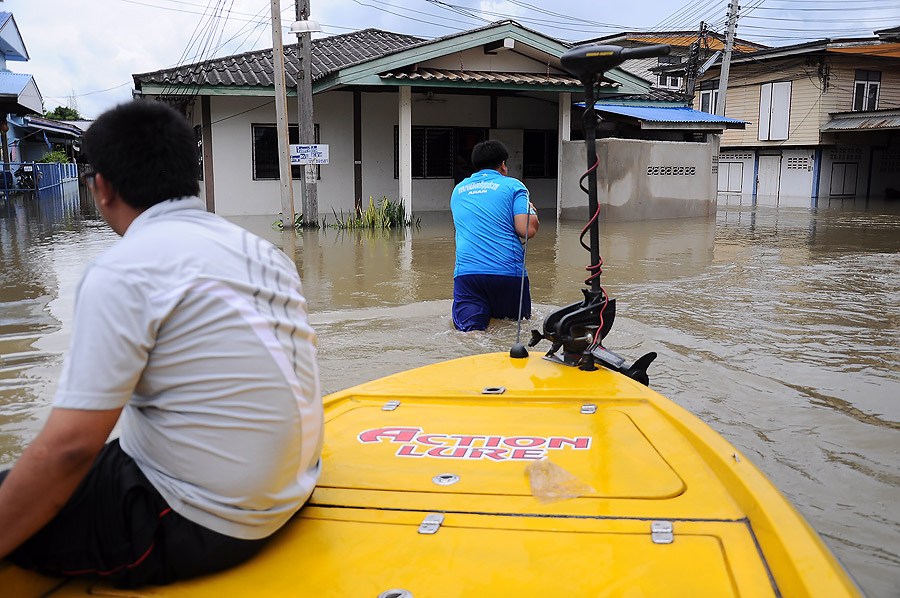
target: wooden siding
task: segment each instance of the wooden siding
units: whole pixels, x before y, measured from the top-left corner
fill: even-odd
[[[823,93],[817,56],[797,57],[747,64],[735,64],[731,66],[725,116],[749,122],[745,130],[727,130],[723,135],[721,143],[722,147],[783,147],[820,145],[820,127],[831,120],[831,113],[851,111],[856,69],[879,70],[882,74],[878,109],[900,108],[900,67],[895,60],[882,60],[856,56],[852,57],[828,55],[825,62],[830,68],[827,88]],[[760,89],[762,84],[777,81],[792,81],[789,138],[783,141],[759,141],[758,136]],[[693,107],[699,109],[699,81]],[[719,75],[717,71],[705,76],[702,80],[713,80]]]
[[[896,60],[867,60],[863,57],[829,56],[829,63],[831,67],[829,78],[829,88],[827,94],[827,111],[832,112],[846,112],[852,109],[853,94],[856,69],[863,69],[881,72],[881,84],[879,92],[878,105],[879,110],[900,108],[900,63]]]

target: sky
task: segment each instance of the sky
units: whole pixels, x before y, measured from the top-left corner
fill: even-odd
[[[29,54],[29,62],[8,62],[9,71],[32,74],[42,95],[46,111],[62,105],[75,108],[88,119],[132,98],[132,74],[149,72],[219,56],[272,47],[271,0],[0,0],[0,11],[12,12]],[[728,0],[639,0],[628,2],[577,0],[310,0],[312,18],[321,24],[323,32],[315,37],[341,34],[370,27],[431,38],[480,27],[492,21],[511,18],[525,26],[564,41],[574,42],[626,31],[697,30],[703,20],[715,31],[724,33]],[[873,31],[900,26],[900,3],[895,0],[743,0],[737,27],[737,37],[772,46],[789,45],[818,39],[873,36]],[[295,16],[294,0],[280,0],[284,44],[295,43],[297,38],[287,30]]]

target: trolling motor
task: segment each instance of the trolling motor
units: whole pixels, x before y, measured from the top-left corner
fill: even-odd
[[[595,98],[595,86],[604,72],[619,65],[627,59],[655,57],[670,54],[670,45],[655,45],[638,48],[622,48],[618,46],[587,44],[570,49],[561,56],[562,67],[579,78],[584,87],[585,97],[585,108],[583,116],[588,170],[578,183],[588,195],[588,205],[591,218],[580,238],[581,245],[590,252],[591,263],[587,268],[590,274],[584,283],[590,288],[582,289],[584,300],[566,306],[546,316],[543,323],[543,331],[533,330],[529,346],[533,347],[542,340],[547,339],[553,344],[544,358],[567,365],[579,367],[584,370],[596,370],[596,363],[624,374],[646,385],[650,382],[647,369],[657,355],[653,352],[646,354],[629,366],[623,357],[603,347],[602,341],[611,329],[615,316],[615,300],[608,297],[599,280],[602,269],[602,259],[599,252],[599,207],[597,199],[596,169],[599,163],[596,153],[596,133],[598,117],[594,108]],[[582,239],[588,231],[590,235],[590,244],[586,245]],[[586,177],[589,183],[586,189],[582,183]],[[556,355],[561,348],[562,354]]]

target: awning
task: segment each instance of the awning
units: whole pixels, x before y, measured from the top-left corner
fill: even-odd
[[[900,110],[882,110],[880,111],[841,113],[832,113],[832,120],[821,127],[821,132],[860,131],[876,131],[892,129],[900,129]]]
[[[59,123],[42,119],[42,120],[27,117],[23,120],[25,127],[42,130],[54,133],[58,135],[69,136],[75,138],[81,138],[83,131],[74,125]]]
[[[43,100],[32,75],[7,72],[0,72],[0,112],[11,114],[41,114],[43,110]]]
[[[597,103],[595,109],[602,114],[611,115],[620,120],[630,121],[646,130],[654,130],[669,129],[703,131],[722,131],[726,129],[744,129],[747,123],[736,119],[715,115],[685,107],[662,107],[614,105]]]

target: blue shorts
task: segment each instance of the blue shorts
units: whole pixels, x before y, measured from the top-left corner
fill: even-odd
[[[452,314],[454,326],[460,331],[485,330],[491,318],[511,319],[516,321],[520,312],[519,296],[522,292],[521,311],[522,318],[529,318],[531,314],[531,302],[528,276],[524,277],[524,289],[522,289],[522,278],[517,276],[479,274],[459,275],[454,278],[454,296]]]

